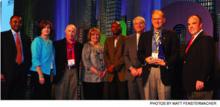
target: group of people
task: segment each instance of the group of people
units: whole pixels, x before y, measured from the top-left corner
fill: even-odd
[[[180,45],[178,36],[173,30],[166,30],[163,26],[166,21],[164,13],[160,10],[154,10],[152,13],[152,30],[145,32],[145,19],[140,16],[134,17],[133,22],[134,35],[126,36],[122,35],[119,21],[112,22],[111,27],[112,36],[108,37],[102,46],[100,42],[100,36],[101,32],[99,28],[94,27],[89,30],[88,35],[88,40],[84,45],[75,40],[77,30],[76,26],[72,24],[66,26],[64,39],[52,42],[50,39],[52,32],[52,23],[47,20],[41,20],[39,24],[40,33],[31,43],[20,30],[22,23],[22,18],[16,15],[12,16],[10,21],[11,29],[1,33],[2,57],[1,66],[1,81],[5,81],[5,89],[1,88],[3,97],[2,99],[22,99],[25,95],[26,73],[31,71],[31,99],[53,99],[68,99],[78,99],[77,95],[79,71],[82,75],[83,91],[82,89],[83,99],[151,99],[167,100],[172,99],[171,95],[175,72],[181,73],[181,82],[183,90],[183,99],[212,99],[213,92],[212,79],[214,72],[214,42],[212,37],[206,35],[202,28],[203,25],[201,17],[197,15],[192,15],[187,18],[188,30],[191,38],[186,47],[183,58],[180,55]],[[54,87],[52,92],[52,86]]]

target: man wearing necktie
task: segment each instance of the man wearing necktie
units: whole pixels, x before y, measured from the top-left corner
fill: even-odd
[[[213,73],[214,57],[214,42],[212,38],[212,37],[206,35],[203,30],[202,28],[203,24],[202,23],[202,19],[197,15],[193,15],[188,18],[188,30],[191,37],[190,41],[189,41],[185,50],[182,75],[183,85],[184,91],[186,92],[186,96],[184,96],[188,99],[212,99],[212,81],[211,83]]]
[[[143,67],[142,74],[142,79],[144,87],[145,97],[145,99],[149,99],[153,100],[157,99],[162,100],[171,99],[171,84],[173,76],[173,72],[177,71],[176,70],[175,66],[177,62],[179,51],[179,43],[178,38],[175,32],[168,30],[163,29],[163,25],[165,22],[165,18],[164,13],[160,10],[154,10],[152,16],[152,22],[153,28],[151,31],[145,32],[142,35],[139,40],[138,51],[137,55]]]
[[[21,32],[22,20],[21,16],[20,16],[15,15],[11,17],[10,22],[11,29],[9,31],[3,32],[1,34],[1,45],[2,45],[1,49],[2,54],[1,59],[2,57],[1,64],[1,68],[2,66],[1,73],[1,80],[6,82],[5,83],[6,87],[1,87],[1,89],[6,91],[5,93],[4,91],[5,96],[2,96],[2,99],[24,99],[25,93],[26,76],[29,68],[30,66],[30,59],[31,61],[30,54],[30,42]]]
[[[82,48],[82,44],[77,41],[76,40],[75,38],[77,29],[75,25],[71,24],[70,24],[66,26],[65,33],[65,38],[62,39],[54,42],[55,50],[55,56],[56,68],[57,74],[55,78],[55,99],[59,99],[63,100],[70,99],[78,99],[77,93],[78,75],[80,67],[81,58]]]

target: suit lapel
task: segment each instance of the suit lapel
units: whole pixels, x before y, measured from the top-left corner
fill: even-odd
[[[149,36],[149,41],[148,39],[149,43],[150,54],[151,56],[152,50],[152,42],[153,34],[153,30],[151,30]],[[146,36],[148,36],[147,34]]]
[[[110,47],[110,49],[114,54],[116,49],[114,46],[114,39],[113,35],[110,39],[109,43]]]
[[[115,47],[116,50],[114,51],[118,51],[118,48],[120,48],[122,42],[122,38],[121,35],[120,35],[118,40],[116,44],[116,49]]]
[[[24,36],[21,32],[20,34],[22,45],[23,46],[24,46],[26,41]]]
[[[136,34],[135,33],[132,37],[131,41],[132,40],[131,42],[133,42],[129,44],[134,44],[136,45],[131,45],[133,51],[133,49],[136,49],[137,51],[137,47],[138,47]]]
[[[186,54],[187,56],[189,52],[190,54],[190,52],[195,46],[199,40],[201,36],[203,33],[202,31],[195,39],[189,48],[187,53]],[[187,45],[187,47],[189,43],[188,41]]]
[[[65,38],[62,42],[62,43],[61,47],[62,45],[61,49],[62,47],[61,51],[63,48],[63,51],[61,52],[64,52],[64,57],[67,61],[67,45],[66,47],[67,43],[66,45],[66,40]],[[61,53],[61,54],[62,54],[62,53]]]
[[[75,58],[75,62],[78,61],[78,44],[77,41],[74,45],[74,52]]]
[[[167,31],[166,30],[162,30],[161,39],[160,38],[162,46],[166,46],[167,40],[167,36],[168,38],[167,33]]]
[[[27,41],[25,37],[26,36],[21,33],[20,35],[22,44],[22,48],[24,57],[27,55],[25,55],[26,53],[26,49]]]
[[[7,33],[9,34],[8,38],[9,36],[9,40],[7,41],[12,42],[8,44],[13,44],[11,45],[13,50],[15,53],[16,55],[17,50],[16,49],[16,45],[13,35],[12,31],[11,30]]]

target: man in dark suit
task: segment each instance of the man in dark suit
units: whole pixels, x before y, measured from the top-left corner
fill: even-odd
[[[1,58],[1,68],[2,66],[1,73],[1,80],[5,81],[6,87],[6,95],[4,99],[24,99],[25,95],[25,91],[26,85],[25,87],[26,81],[26,77],[28,70],[29,72],[30,64],[30,59],[31,61],[30,52],[30,42],[20,30],[22,25],[22,20],[21,16],[19,16],[15,15],[11,17],[10,22],[11,29],[9,31],[3,32],[1,34],[1,49],[2,54]]]
[[[138,53],[138,57],[144,67],[142,73],[144,86],[145,96],[146,99],[158,99],[162,100],[171,98],[171,88],[172,74],[175,70],[175,65],[177,61],[179,50],[179,43],[177,35],[172,31],[166,30],[162,28],[163,24],[165,23],[165,19],[164,14],[162,11],[158,10],[154,10],[152,16],[152,21],[153,29],[150,31],[144,33],[141,37],[139,41]]]
[[[78,77],[79,69],[81,58],[82,47],[81,43],[80,43],[75,40],[76,30],[77,30],[75,26],[76,25],[70,24],[68,25],[67,26],[65,32],[66,35],[64,39],[57,41],[54,43],[55,49],[55,58],[57,73],[57,75],[55,79],[56,84],[55,93],[55,98],[58,99],[77,99],[77,89]]]
[[[124,57],[123,57],[125,41],[126,37],[122,36],[121,33],[121,29],[120,24],[118,21],[114,21],[111,26],[111,30],[113,34],[114,35],[108,38],[107,39],[104,46],[104,57],[105,63],[107,67],[107,71],[108,71],[106,75],[107,87],[107,92],[106,91],[108,99],[127,99],[127,83],[125,77],[125,70]]]
[[[143,17],[139,16],[138,16],[134,18],[133,23],[133,28],[134,26],[135,33],[128,37],[128,38],[125,43],[124,60],[125,60],[126,68],[126,76],[128,80],[128,91],[129,99],[134,99],[132,100],[139,99],[143,99],[145,98],[144,93],[143,85],[141,76],[142,74],[142,67],[138,66],[140,65],[140,62],[137,57],[137,53],[138,47],[139,39],[141,35],[144,31],[145,27],[145,20]]]
[[[213,70],[214,60],[214,43],[213,39],[209,36],[205,35],[202,28],[202,21],[199,15],[193,15],[188,18],[188,30],[191,36],[191,38],[185,50],[182,75],[183,83],[183,87],[186,93],[187,100],[188,99],[211,99],[213,91],[212,86],[212,79],[214,68]]]
[[[216,58],[215,71],[214,76],[215,74],[214,79],[214,88],[213,86],[214,90],[214,96],[213,94],[214,99],[216,99],[220,100],[220,87],[219,83],[220,79],[220,65],[219,67],[220,63],[219,60],[220,62],[220,58]],[[217,56],[218,55],[220,54],[216,54],[216,56],[219,57],[220,57],[220,56]],[[216,53],[218,53],[217,51]]]

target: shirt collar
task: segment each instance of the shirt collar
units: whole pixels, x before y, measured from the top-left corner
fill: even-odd
[[[71,42],[74,42],[71,44],[66,40],[67,47],[70,48],[74,48],[72,47],[76,44],[76,40],[75,39]]]
[[[197,38],[199,34],[204,30],[202,29],[194,36],[193,40],[195,40],[195,38]]]
[[[13,35],[15,36],[17,32],[15,32],[12,28],[11,30]],[[20,32],[17,33],[20,35]]]
[[[141,34],[140,33],[136,33],[136,37],[140,37]]]
[[[161,34],[162,33],[162,29],[158,30],[159,33]],[[154,35],[156,32],[154,29],[153,31]]]

